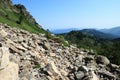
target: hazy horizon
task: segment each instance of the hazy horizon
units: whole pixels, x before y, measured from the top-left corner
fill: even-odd
[[[35,0],[37,1],[29,0],[13,0],[11,1],[15,4],[17,4],[19,3],[24,5],[27,9],[40,25],[45,29],[60,29],[77,28],[98,28],[96,29],[110,28],[118,26],[120,26],[120,9],[120,4],[119,6],[120,0],[58,0],[60,1],[56,0],[51,1],[49,0]]]

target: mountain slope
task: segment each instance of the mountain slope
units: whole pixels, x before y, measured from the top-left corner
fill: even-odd
[[[120,37],[120,27],[115,27],[110,29],[105,29],[99,30],[102,32],[111,34],[116,35]]]
[[[10,0],[0,0],[0,21],[1,23],[5,23],[13,27],[16,27],[21,29],[28,30],[30,32],[37,33],[41,33],[39,32],[44,33],[45,32],[42,28],[35,20],[29,13],[24,6],[19,4],[15,5],[14,6]]]
[[[41,34],[33,34],[26,31],[13,28],[12,28],[9,26],[2,24],[4,25],[0,25],[0,37],[1,35],[0,42],[0,80],[120,80],[120,66],[116,65],[111,63],[107,57],[99,55],[95,55],[92,53],[88,51],[83,49],[79,49],[73,46],[67,47],[63,46],[61,43],[57,42],[57,43],[53,40],[52,39],[48,39],[45,35]]]
[[[38,24],[34,23],[34,19],[31,18],[26,15],[26,12],[24,13],[24,7],[21,5],[15,5],[16,7],[13,6],[6,1],[11,1],[9,0],[0,0],[1,1],[5,1],[1,7],[2,12],[1,13],[1,22],[7,23],[10,25],[15,25],[16,28],[10,28],[12,27],[5,24],[0,24],[0,80],[120,80],[120,66],[111,63],[107,57],[100,55],[95,55],[94,52],[84,49],[80,49],[74,46],[65,46],[60,42],[59,41],[59,37],[54,40],[47,37],[43,34],[35,34],[29,32],[34,32],[36,33],[36,29],[38,29],[37,33],[43,28],[39,28]],[[81,37],[81,40],[83,41],[85,40],[89,42],[90,39],[93,39],[93,37],[84,34],[80,32],[74,32],[74,31],[70,33],[72,39],[74,39],[74,35],[77,38]],[[23,9],[23,10],[21,10],[17,12],[16,6],[19,9]],[[28,30],[28,31],[23,30],[17,28],[20,28]],[[119,61],[120,58],[115,58]],[[88,43],[87,46],[89,46]],[[9,7],[12,6],[11,8]],[[4,15],[7,14],[6,16]],[[79,33],[81,34],[76,34]]]

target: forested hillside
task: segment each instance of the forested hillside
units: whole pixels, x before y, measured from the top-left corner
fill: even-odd
[[[61,34],[70,44],[74,44],[79,48],[85,48],[91,50],[93,49],[96,55],[100,54],[108,57],[111,61],[112,62],[118,64],[120,64],[120,40],[119,38],[117,39],[110,40],[106,38],[107,39],[103,38],[102,38],[98,36],[91,36],[87,34],[82,33],[84,32],[78,31],[72,31],[70,32],[65,34]],[[105,37],[105,36],[106,35],[102,36]]]

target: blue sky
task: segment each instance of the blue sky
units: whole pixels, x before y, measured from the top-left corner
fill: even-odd
[[[120,26],[120,0],[13,0],[11,1],[15,4],[19,3],[23,4],[36,20],[44,29],[56,29],[73,28],[100,28],[109,28],[113,27]]]

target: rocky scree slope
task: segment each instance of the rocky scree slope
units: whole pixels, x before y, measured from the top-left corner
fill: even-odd
[[[9,26],[5,24],[1,24],[0,27],[0,80],[120,80],[120,66],[110,63],[110,61],[104,56],[98,55],[94,55],[94,53],[83,49],[79,49],[73,46],[67,47],[63,46],[63,44],[62,44],[50,39],[45,38],[45,34],[32,34],[26,31],[14,28],[12,28]]]

